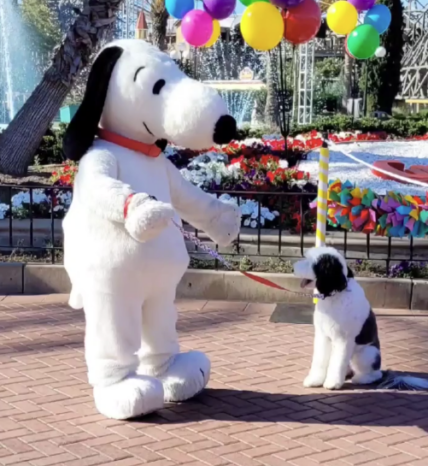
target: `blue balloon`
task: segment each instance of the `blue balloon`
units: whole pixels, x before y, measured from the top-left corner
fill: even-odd
[[[181,19],[190,11],[194,9],[194,0],[165,0],[165,4],[167,12],[173,17],[177,19]]]
[[[370,9],[366,14],[364,20],[364,24],[368,24],[374,27],[377,31],[380,34],[384,33],[388,28],[391,22],[391,13],[388,7],[382,4],[377,4]]]

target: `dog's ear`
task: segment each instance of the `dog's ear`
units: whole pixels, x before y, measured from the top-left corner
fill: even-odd
[[[326,297],[330,296],[335,292],[343,292],[347,287],[347,277],[344,276],[342,264],[338,258],[329,254],[323,254],[313,266],[314,273],[316,277],[316,287],[320,293]]]
[[[63,143],[63,151],[66,159],[75,161],[79,161],[92,145],[97,132],[109,86],[110,79],[114,68],[123,51],[121,47],[113,46],[104,49],[95,60],[89,75],[84,97],[80,106],[65,132]]]

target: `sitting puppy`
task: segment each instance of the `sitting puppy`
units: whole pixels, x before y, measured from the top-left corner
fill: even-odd
[[[366,385],[378,382],[378,388],[397,389],[428,389],[428,381],[410,376],[398,376],[389,372],[381,371],[381,355],[376,318],[362,288],[354,278],[352,271],[348,267],[345,259],[336,249],[329,247],[319,247],[308,250],[304,258],[294,265],[294,275],[302,279],[301,288],[315,288],[315,292],[323,295],[324,299],[319,299],[316,305],[314,316],[315,336],[312,365],[309,373],[304,382],[305,387],[324,387],[331,390],[341,389],[347,377],[352,377],[352,383]]]

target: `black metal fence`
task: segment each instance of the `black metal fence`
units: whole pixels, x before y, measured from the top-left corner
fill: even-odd
[[[227,194],[236,199],[239,206],[251,200],[256,208],[248,217],[250,222],[249,228],[243,228],[233,247],[221,251],[215,244],[210,245],[217,251],[237,260],[243,256],[255,261],[268,260],[274,258],[280,260],[292,260],[302,256],[307,248],[312,247],[315,242],[315,235],[311,228],[315,219],[314,214],[309,208],[309,204],[315,197],[315,193],[290,192],[225,191],[212,191],[218,196]],[[0,257],[2,261],[23,261],[28,262],[61,263],[63,254],[62,229],[61,221],[68,208],[72,193],[70,187],[38,187],[0,186]],[[392,265],[402,261],[423,262],[428,259],[428,240],[408,238],[401,239],[377,237],[360,233],[350,233],[341,229],[328,228],[327,243],[342,251],[346,258],[351,261],[367,260],[385,265],[387,273]],[[189,243],[188,248],[192,258],[207,257],[205,253]],[[266,207],[278,213],[273,221],[261,220]],[[195,235],[209,245],[210,240],[202,232],[194,231]],[[212,267],[220,267],[218,261],[211,261]],[[301,228],[296,230],[300,221]]]

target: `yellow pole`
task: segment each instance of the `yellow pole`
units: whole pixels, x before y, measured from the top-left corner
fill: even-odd
[[[324,246],[326,241],[327,213],[328,180],[329,162],[329,150],[326,142],[324,141],[320,150],[319,167],[319,176],[317,200],[317,214],[316,237],[315,246],[317,247]],[[313,302],[317,304],[317,299],[314,298]]]

